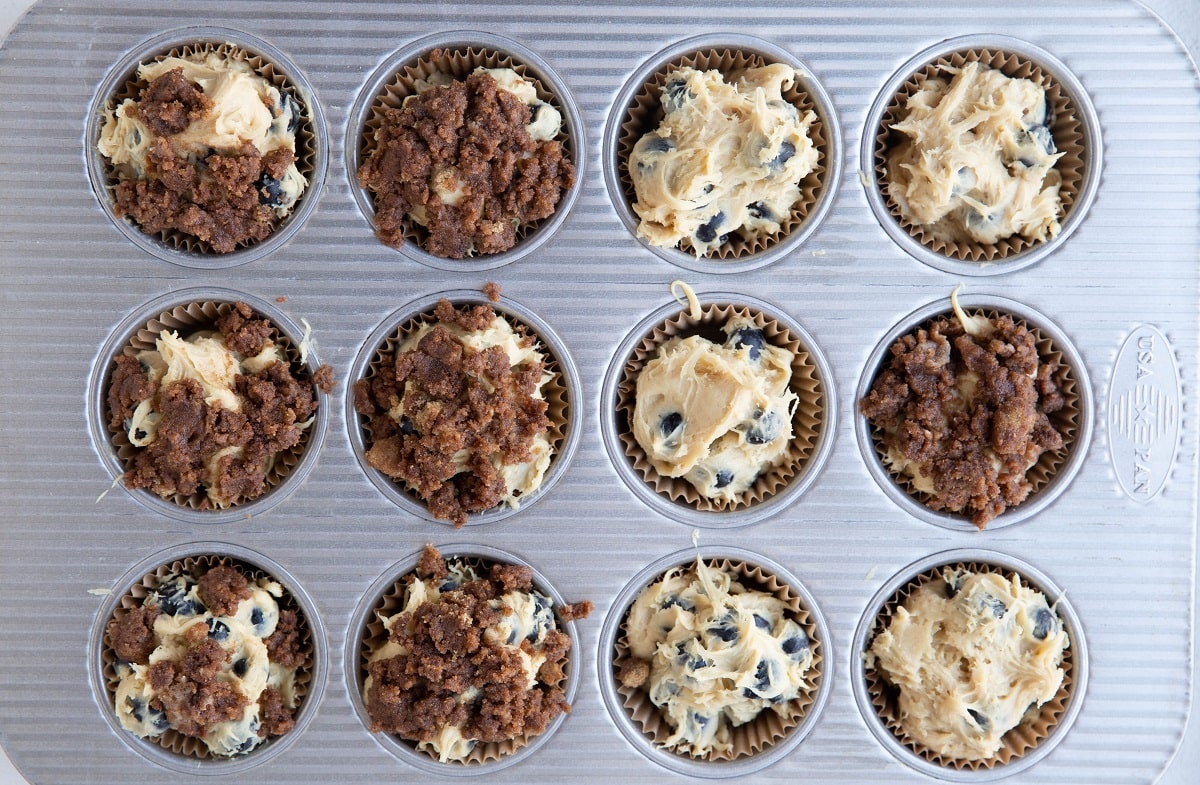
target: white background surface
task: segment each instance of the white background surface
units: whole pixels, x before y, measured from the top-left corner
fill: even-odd
[[[1143,4],[1155,10],[1168,25],[1174,29],[1187,46],[1195,61],[1200,55],[1200,0],[1142,0]],[[1192,715],[1183,743],[1177,756],[1160,781],[1160,785],[1193,785],[1200,780],[1200,721],[1195,717],[1196,708],[1193,704]],[[33,0],[0,0],[0,36],[5,36],[22,14],[33,4]],[[4,755],[0,754],[0,785],[27,785],[25,781]],[[1200,634],[1193,650],[1200,650]],[[80,766],[86,766],[86,761],[80,761]],[[1200,573],[1196,578],[1200,584]]]

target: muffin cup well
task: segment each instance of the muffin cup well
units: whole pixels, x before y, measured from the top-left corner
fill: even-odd
[[[735,547],[713,545],[683,550],[657,560],[638,573],[619,593],[606,616],[600,638],[597,667],[602,696],[613,721],[629,743],[650,760],[677,773],[696,778],[719,778],[743,776],[768,767],[793,751],[812,730],[828,698],[833,680],[829,630],[812,594],[788,570],[766,557]],[[616,673],[630,657],[625,626],[630,608],[643,590],[673,568],[694,565],[697,558],[734,575],[745,587],[766,592],[785,602],[790,617],[806,632],[813,648],[814,661],[806,677],[807,685],[782,714],[766,709],[750,722],[732,729],[733,749],[728,753],[711,753],[701,758],[662,747],[662,743],[673,731],[642,688],[629,688],[619,683]]]
[[[413,574],[422,553],[415,552],[388,568],[365,592],[352,614],[345,649],[347,687],[354,710],[366,730],[371,724],[363,694],[363,686],[367,671],[367,657],[374,646],[386,639],[387,634],[382,619],[398,611],[406,576]],[[550,722],[544,732],[500,743],[477,744],[464,761],[441,763],[431,754],[418,750],[415,743],[387,733],[373,733],[373,738],[385,750],[398,759],[428,774],[447,776],[467,776],[492,774],[527,759],[545,745],[568,717],[563,712]],[[448,561],[459,559],[476,566],[487,567],[497,563],[526,566],[533,570],[533,587],[552,599],[557,609],[567,603],[554,586],[532,565],[514,554],[488,546],[463,543],[436,546],[442,557]],[[571,646],[564,681],[560,683],[568,703],[573,702],[578,689],[582,659],[579,653],[579,636],[574,623],[560,621],[557,627],[571,637]]]
[[[580,380],[573,361],[564,344],[545,321],[524,306],[503,296],[495,303],[478,290],[452,290],[427,296],[412,302],[389,315],[368,337],[352,366],[347,387],[346,418],[352,449],[363,471],[384,496],[407,512],[424,520],[450,525],[449,521],[433,517],[424,501],[402,484],[370,465],[366,456],[373,443],[366,419],[354,407],[354,386],[357,381],[374,377],[386,362],[394,359],[396,349],[407,335],[424,319],[431,320],[438,301],[444,297],[454,305],[489,305],[519,333],[534,337],[546,358],[546,367],[554,376],[542,389],[548,404],[547,416],[551,419],[548,435],[552,451],[551,462],[538,489],[519,500],[519,508],[503,504],[481,513],[474,513],[469,516],[466,526],[496,522],[517,514],[545,496],[565,472],[579,443],[582,427],[582,413],[579,401]]]
[[[1079,80],[1053,55],[1029,43],[1005,36],[978,35],[951,39],[923,51],[903,65],[881,90],[866,120],[860,155],[860,170],[871,175],[863,181],[868,200],[882,227],[903,250],[926,264],[942,271],[971,275],[993,275],[1019,270],[1041,260],[1062,244],[1078,228],[1095,197],[1099,185],[1102,156],[1099,119],[1089,97]],[[930,78],[945,74],[945,67],[959,67],[975,60],[1013,77],[1030,79],[1044,87],[1054,119],[1050,129],[1059,152],[1064,154],[1054,167],[1062,177],[1060,192],[1062,204],[1061,227],[1055,237],[1036,242],[1015,235],[993,244],[948,241],[930,236],[923,227],[904,221],[896,204],[885,192],[887,153],[898,142],[891,126],[903,116],[904,102]]]
[[[432,268],[455,271],[483,271],[509,264],[536,250],[561,227],[583,187],[587,145],[584,122],[565,84],[543,59],[513,40],[489,33],[468,30],[434,34],[413,42],[388,57],[371,76],[350,110],[345,146],[345,163],[351,191],[368,223],[374,224],[374,195],[358,183],[357,172],[375,148],[375,134],[381,125],[383,109],[399,108],[407,96],[417,93],[413,83],[436,74],[448,74],[457,80],[465,80],[476,67],[509,68],[534,82],[539,99],[557,108],[564,122],[558,137],[575,168],[575,182],[561,197],[552,216],[517,228],[518,242],[506,251],[457,259],[444,258],[423,250],[426,229],[411,221],[405,223],[404,243],[396,250],[410,258]]]
[[[124,431],[109,429],[108,395],[115,357],[122,354],[131,356],[144,349],[153,349],[159,333],[163,329],[179,331],[181,337],[211,327],[218,315],[227,311],[238,301],[247,303],[259,317],[268,318],[274,327],[272,338],[284,348],[295,378],[311,381],[321,365],[311,344],[306,345],[306,331],[269,303],[245,293],[215,288],[178,290],[147,303],[125,319],[108,338],[97,357],[88,382],[88,421],[95,448],[118,485],[129,459],[137,452]],[[329,402],[313,387],[318,403],[315,418],[297,445],[276,455],[267,477],[267,487],[261,495],[223,508],[211,507],[203,493],[162,498],[148,489],[129,490],[130,496],[151,510],[190,523],[227,523],[262,514],[290,495],[316,463],[329,421]],[[302,344],[306,350],[301,360]]]
[[[116,584],[96,616],[89,638],[89,676],[94,697],[103,716],[118,737],[144,758],[167,769],[184,774],[235,775],[264,763],[278,755],[294,743],[315,717],[323,694],[328,668],[326,636],[314,603],[296,580],[283,567],[258,553],[236,545],[214,542],[200,542],[173,546],[148,558],[131,568]],[[139,606],[147,595],[172,571],[202,567],[206,570],[219,565],[235,566],[251,579],[266,577],[279,583],[285,593],[278,601],[281,610],[295,610],[298,615],[308,663],[297,670],[296,681],[300,704],[295,715],[295,727],[283,735],[270,739],[244,755],[226,758],[213,755],[201,741],[170,730],[155,738],[139,738],[123,728],[114,710],[115,691],[120,678],[116,674],[116,656],[109,643],[107,630],[110,622]]]
[[[661,307],[635,327],[618,348],[606,374],[602,397],[602,432],[608,454],[623,481],[645,503],[667,517],[692,525],[706,527],[738,526],[756,522],[785,508],[812,486],[831,449],[836,418],[836,397],[831,369],[810,334],[778,307],[740,294],[696,292],[702,307],[698,321],[674,303]],[[735,316],[750,317],[760,328],[769,343],[794,352],[790,388],[799,399],[792,421],[794,435],[786,461],[762,474],[749,491],[733,503],[701,497],[686,479],[660,476],[632,434],[631,419],[635,404],[637,375],[667,338],[700,334],[724,343],[720,327]]]
[[[969,314],[983,314],[991,318],[1006,314],[1031,331],[1036,339],[1039,358],[1056,358],[1061,364],[1056,379],[1065,400],[1065,406],[1049,418],[1063,436],[1064,446],[1060,450],[1044,452],[1026,475],[1034,487],[1023,502],[1007,509],[987,524],[985,531],[995,530],[1029,519],[1048,506],[1068,487],[1082,465],[1090,443],[1093,426],[1093,407],[1091,385],[1083,359],[1065,333],[1044,315],[1021,303],[991,294],[968,294],[957,297],[961,307]],[[860,452],[873,478],[889,498],[914,517],[948,529],[974,532],[979,530],[965,514],[934,511],[925,505],[928,495],[913,488],[908,477],[894,473],[884,464],[883,457],[886,451],[877,431],[857,409],[857,405],[869,392],[876,378],[890,358],[890,348],[900,338],[927,327],[938,318],[955,318],[945,298],[920,308],[902,319],[883,337],[868,359],[855,394],[855,430]]]
[[[212,269],[238,266],[265,257],[287,243],[310,217],[318,202],[328,163],[328,142],[322,109],[309,82],[295,64],[281,51],[261,39],[231,28],[197,26],[177,29],[153,37],[127,52],[100,84],[88,110],[85,135],[87,172],[98,202],[119,230],[135,245],[158,258],[186,267]],[[247,62],[255,72],[296,101],[302,112],[296,132],[296,167],[309,183],[290,214],[282,219],[267,238],[226,253],[215,252],[201,239],[173,229],[154,235],[145,234],[133,221],[115,215],[112,191],[117,182],[111,163],[96,149],[107,112],[127,98],[135,98],[145,84],[137,78],[138,66],[173,56],[184,56],[217,52]]]
[[[723,245],[710,257],[697,257],[689,247],[662,248],[638,239],[648,250],[680,267],[698,272],[733,273],[757,269],[780,260],[812,235],[831,208],[842,170],[841,134],[831,99],[807,66],[784,49],[755,37],[733,34],[713,34],[686,39],[658,53],[634,73],[618,94],[606,124],[602,154],[609,196],[621,219],[636,239],[640,220],[633,209],[636,197],[628,171],[628,159],[637,140],[657,126],[663,115],[658,95],[669,71],[682,66],[728,72],[780,62],[799,70],[795,85],[783,95],[801,111],[813,110],[817,118],[808,131],[819,156],[815,169],[801,183],[802,196],[776,235],[752,243],[737,239]]]
[[[983,782],[997,780],[1029,769],[1049,754],[1065,736],[1078,715],[1087,686],[1089,668],[1088,651],[1081,623],[1064,591],[1036,568],[1012,556],[977,548],[940,552],[910,565],[891,578],[873,597],[856,629],[851,646],[850,670],[855,700],[872,734],[895,758],[922,773],[937,779],[958,782]],[[895,691],[862,659],[875,635],[886,626],[893,613],[914,590],[926,582],[940,578],[946,570],[961,569],[1010,577],[1016,575],[1022,584],[1042,593],[1060,618],[1070,639],[1062,665],[1066,675],[1055,698],[1044,704],[1036,715],[1005,734],[1002,748],[992,760],[970,761],[946,758],[907,738],[896,714]]]

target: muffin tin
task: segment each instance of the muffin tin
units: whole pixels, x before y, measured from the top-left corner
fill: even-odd
[[[269,762],[238,774],[243,783],[438,779],[388,753],[368,732],[355,708],[347,644],[356,634],[356,611],[377,580],[428,541],[442,548],[457,539],[451,530],[402,508],[380,493],[356,460],[347,405],[354,364],[378,327],[407,302],[495,282],[557,335],[579,377],[570,405],[581,413],[574,457],[534,506],[469,530],[471,541],[527,561],[568,600],[592,599],[594,615],[576,623],[581,667],[572,710],[551,738],[514,766],[487,774],[488,781],[656,782],[672,775],[637,748],[605,708],[604,623],[625,586],[657,560],[693,546],[691,525],[662,514],[629,488],[605,447],[606,372],[633,328],[669,300],[669,282],[682,277],[699,292],[725,291],[768,304],[800,325],[825,357],[836,405],[829,455],[803,494],[746,527],[701,530],[700,547],[745,548],[796,576],[824,617],[827,700],[800,744],[742,781],[930,782],[951,776],[902,763],[880,740],[855,702],[856,631],[890,576],[947,549],[983,549],[1045,572],[1066,593],[1087,639],[1087,689],[1074,722],[1052,750],[1019,773],[1021,782],[1151,783],[1170,761],[1190,712],[1198,429],[1188,401],[1197,387],[1200,176],[1200,91],[1188,55],[1156,17],[1131,0],[1018,1],[996,9],[982,2],[948,8],[936,3],[780,8],[693,4],[683,25],[674,6],[650,3],[552,11],[534,6],[465,5],[456,16],[424,4],[353,4],[332,13],[293,4],[196,2],[181,10],[138,2],[114,8],[75,4],[35,6],[0,48],[0,144],[4,319],[0,350],[8,362],[0,391],[7,420],[0,449],[5,540],[0,552],[1,736],[14,764],[36,785],[77,782],[84,766],[95,780],[205,780],[138,755],[111,725],[89,668],[96,622],[146,562],[204,539],[208,550],[262,555],[304,589],[329,651],[322,695],[315,683],[311,723]],[[873,212],[871,171],[847,161],[831,184],[828,212],[804,241],[761,269],[683,267],[665,260],[634,239],[612,198],[605,125],[625,108],[617,96],[648,62],[699,35],[764,41],[798,59],[826,92],[840,150],[860,150],[871,108],[913,58],[965,36],[1047,52],[1075,75],[1098,118],[1104,178],[1070,234],[1033,263],[966,284],[1046,315],[1076,350],[1090,384],[1092,436],[1068,486],[1018,524],[974,533],[931,524],[896,503],[877,483],[857,442],[856,386],[891,329],[919,307],[945,299],[966,272],[923,264],[891,237]],[[329,150],[323,182],[305,198],[313,210],[287,243],[229,270],[167,262],[115,227],[89,177],[89,110],[116,70],[147,44],[199,25],[215,25],[274,47],[303,74]],[[324,401],[329,420],[306,475],[273,507],[207,524],[146,507],[114,482],[103,441],[89,435],[90,376],[147,305],[198,288],[230,290],[270,305],[292,324],[310,323],[321,361],[334,367],[339,385]],[[433,267],[380,244],[356,199],[357,183],[347,169],[354,113],[391,57],[428,37],[488,44],[497,33],[546,63],[578,110],[581,187],[552,236],[503,268]],[[724,776],[705,767],[690,776]]]

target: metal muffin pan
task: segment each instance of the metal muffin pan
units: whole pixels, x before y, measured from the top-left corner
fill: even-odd
[[[153,555],[200,539],[255,552],[283,568],[309,595],[328,637],[328,676],[313,721],[278,757],[239,776],[244,783],[436,781],[383,750],[358,719],[347,683],[345,653],[355,609],[380,574],[428,541],[441,546],[458,539],[447,527],[404,511],[378,492],[354,457],[346,414],[350,367],[375,328],[405,303],[447,290],[478,289],[490,280],[552,327],[578,368],[582,432],[571,464],[537,504],[470,531],[471,540],[524,558],[566,597],[596,602],[594,616],[576,623],[582,664],[573,710],[544,746],[488,781],[683,781],[635,750],[604,709],[596,658],[603,621],[624,586],[648,564],[691,545],[692,528],[650,509],[624,485],[604,448],[600,427],[603,377],[624,336],[669,299],[668,284],[682,277],[698,291],[732,291],[771,303],[803,325],[828,360],[838,398],[833,448],[819,476],[793,504],[735,532],[701,531],[700,545],[735,542],[782,565],[810,591],[828,624],[831,692],[809,735],[786,756],[741,781],[937,782],[900,762],[876,740],[853,700],[854,629],[887,577],[936,552],[981,547],[1038,566],[1066,592],[1088,639],[1089,680],[1079,714],[1058,746],[1018,776],[1030,783],[1151,783],[1169,763],[1191,711],[1198,430],[1189,401],[1197,388],[1200,179],[1200,91],[1193,65],[1172,32],[1132,0],[969,2],[842,3],[829,7],[693,3],[682,21],[677,7],[651,3],[574,7],[354,3],[337,8],[260,0],[242,4],[37,4],[0,48],[0,289],[4,294],[0,407],[6,418],[0,445],[3,542],[0,548],[0,740],[17,767],[34,784],[139,780],[209,781],[148,762],[116,734],[88,685],[89,634],[123,576]],[[856,445],[854,392],[873,349],[906,314],[949,293],[960,279],[919,262],[890,238],[872,212],[859,171],[844,166],[829,212],[805,242],[768,267],[732,274],[681,269],[646,249],[626,228],[606,191],[600,140],[622,86],[656,53],[702,33],[753,36],[798,57],[828,93],[846,151],[858,150],[870,108],[893,74],[913,57],[947,39],[970,35],[1010,36],[1049,52],[1077,77],[1100,118],[1105,173],[1090,208],[1071,236],[1033,265],[989,277],[986,289],[1047,315],[1072,342],[1085,364],[1095,402],[1092,441],[1073,480],[1054,501],[1018,525],[977,533],[944,529],[905,512],[878,486]],[[198,24],[233,29],[274,46],[305,75],[326,122],[329,166],[314,211],[285,245],[234,269],[196,269],[164,262],[117,230],[88,181],[87,111],[108,72],[149,39]],[[88,435],[87,382],[109,336],[140,306],[180,289],[227,287],[272,304],[292,322],[309,321],[322,359],[338,372],[323,445],[310,472],[286,500],[262,514],[204,526],[151,511],[112,484],[110,469]],[[556,232],[535,251],[495,271],[431,269],[380,244],[357,204],[345,162],[349,110],[392,53],[429,35],[468,37],[470,29],[493,31],[536,54],[562,80],[586,126],[582,191]]]

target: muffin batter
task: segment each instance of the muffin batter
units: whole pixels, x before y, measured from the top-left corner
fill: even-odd
[[[730,575],[697,560],[694,568],[676,567],[641,592],[631,607],[624,627],[632,659],[617,676],[628,687],[643,687],[674,731],[663,745],[699,756],[731,750],[731,728],[752,721],[767,707],[784,715],[786,702],[795,699],[808,685],[804,676],[813,663],[812,647],[805,631],[788,617],[786,605],[774,595],[744,587]]]
[[[660,98],[664,116],[657,129],[636,141],[627,166],[638,199],[632,208],[641,220],[637,234],[655,246],[672,247],[686,240],[695,254],[703,257],[722,245],[734,232],[748,242],[777,233],[801,197],[800,182],[815,168],[819,156],[807,133],[817,116],[810,110],[803,115],[781,95],[797,78],[795,70],[780,63],[731,73],[729,84],[718,70],[700,71],[685,66],[669,73]]]
[[[258,496],[266,489],[266,479],[278,453],[296,447],[318,408],[312,382],[296,380],[280,345],[273,340],[271,322],[256,317],[249,305],[238,303],[216,320],[216,331],[200,331],[181,339],[175,331],[162,330],[153,350],[144,350],[135,357],[118,355],[108,395],[111,428],[123,430],[137,452],[127,463],[123,479],[128,488],[147,488],[165,498],[202,492],[211,506],[224,507]],[[332,370],[323,365],[313,380],[326,393],[332,388]]]
[[[482,512],[503,503],[516,508],[520,499],[539,488],[552,459],[547,408],[542,389],[555,376],[545,369],[546,357],[533,339],[516,334],[511,324],[487,305],[457,309],[444,299],[437,304],[434,320],[424,322],[397,347],[394,361],[384,362],[380,373],[355,385],[355,410],[370,418],[372,441],[365,456],[371,466],[402,482],[427,503],[432,514],[463,526],[469,513]]]
[[[906,137],[888,153],[886,189],[905,222],[923,226],[931,236],[947,241],[992,244],[1015,234],[1037,242],[1053,237],[1059,230],[1061,175],[1053,168],[1059,157],[1049,128],[1053,121],[1043,88],[1028,79],[1011,78],[975,61],[958,68],[944,67],[954,76],[950,82],[933,77],[908,99],[903,119],[891,128]]]
[[[363,694],[374,732],[396,733],[444,762],[465,760],[478,743],[501,742],[541,733],[558,714],[570,710],[561,687],[571,641],[559,628],[552,600],[532,588],[532,571],[526,566],[495,564],[485,576],[461,560],[445,561],[433,546],[426,546],[415,572],[404,589],[399,612],[382,619],[389,637],[368,654]],[[590,602],[560,607],[558,615],[565,621],[588,615]]]
[[[785,459],[792,436],[792,414],[799,399],[789,388],[794,353],[767,343],[758,327],[748,318],[734,317],[722,328],[728,338],[721,346],[701,336],[668,339],[637,376],[632,432],[658,474],[669,477],[683,477],[705,498],[732,501],[747,491],[761,473]]]
[[[868,668],[875,668],[886,681],[899,689],[899,721],[907,737],[940,755],[961,760],[979,760],[993,757],[1002,747],[1002,737],[1057,694],[1065,674],[1061,664],[1070,639],[1042,593],[1023,585],[1017,577],[1007,579],[995,573],[947,571],[941,579],[929,581],[912,593],[894,613],[886,628],[876,635],[864,657]]]
[[[123,727],[139,737],[157,737],[169,729],[202,740],[212,754],[226,757],[248,752],[271,736],[284,734],[294,726],[293,713],[298,704],[295,670],[305,663],[299,639],[297,613],[280,609],[277,601],[284,593],[279,584],[264,577],[250,582],[238,569],[222,564],[196,577],[183,571],[167,575],[139,606],[110,624],[107,636],[117,658],[116,671],[119,678],[114,707]]]
[[[128,98],[107,115],[97,148],[111,162],[118,184],[115,190],[117,212],[130,215],[148,234],[171,228],[197,236],[221,252],[231,251],[239,244],[264,238],[278,221],[288,215],[308,184],[296,166],[296,130],[301,119],[297,103],[257,73],[244,61],[213,52],[188,58],[172,57],[139,66],[138,78],[148,84],[137,101]]]

